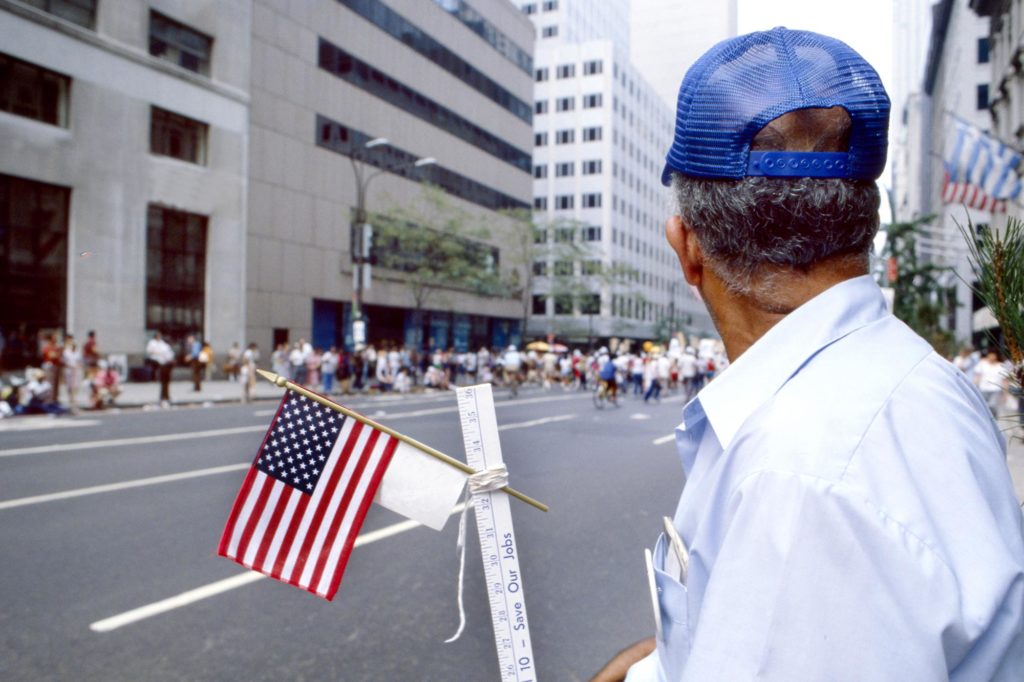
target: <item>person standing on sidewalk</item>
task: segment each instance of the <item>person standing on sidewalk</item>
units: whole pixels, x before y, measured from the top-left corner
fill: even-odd
[[[686,281],[698,290],[723,341],[730,364],[685,407],[675,437],[687,478],[674,518],[656,526],[665,531],[647,556],[657,635],[626,649],[594,679],[636,682],[880,680],[1017,682],[1024,679],[1024,524],[1007,468],[1005,442],[973,384],[890,312],[869,268],[872,241],[878,229],[880,196],[876,181],[885,167],[889,100],[874,69],[847,44],[819,34],[778,28],[723,40],[695,62],[681,84],[675,133],[661,181],[672,186],[677,209],[664,228]]]
[[[68,398],[68,407],[72,413],[77,413],[77,395],[82,382],[83,372],[83,356],[76,343],[73,336],[69,334],[65,336],[61,360],[64,383]]]
[[[56,334],[48,334],[41,350],[42,369],[45,373],[46,378],[52,390],[52,397],[54,402],[59,403],[59,390],[62,378],[62,364],[63,348],[58,342]]]
[[[197,392],[201,391],[201,384],[203,372],[203,367],[201,359],[202,347],[202,341],[194,335],[188,335],[185,346],[185,358],[191,369],[191,377],[193,385],[193,391]]]
[[[96,333],[93,329],[87,332],[87,338],[82,348],[82,357],[85,370],[85,379],[90,382],[99,369],[99,362],[101,355],[96,338]]]
[[[323,390],[325,395],[330,395],[333,391],[335,376],[338,366],[339,361],[337,348],[333,346],[321,355],[320,363],[320,367]]]
[[[156,367],[158,380],[160,384],[160,403],[162,407],[170,407],[169,386],[175,358],[175,353],[169,344],[163,338],[159,330],[147,344],[146,356]]]
[[[239,375],[242,388],[242,402],[246,403],[250,402],[255,388],[257,376],[256,371],[259,358],[259,352],[257,344],[251,342],[242,354],[240,360],[240,370]]]

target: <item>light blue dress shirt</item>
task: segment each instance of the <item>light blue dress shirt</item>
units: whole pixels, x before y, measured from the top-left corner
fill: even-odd
[[[887,311],[878,286],[867,276],[839,283],[786,316],[685,407],[676,442],[688,478],[673,522],[690,553],[686,585],[665,571],[665,536],[655,547],[654,565],[662,625],[657,652],[633,666],[627,681],[783,680],[789,682],[856,680],[913,682],[995,680],[1024,681],[1024,525],[1005,461],[1005,444],[980,395],[965,377]]]

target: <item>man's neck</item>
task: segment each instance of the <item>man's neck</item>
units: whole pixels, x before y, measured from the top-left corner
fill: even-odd
[[[866,274],[860,262],[852,263],[847,259],[819,263],[806,273],[789,271],[775,273],[775,281],[770,296],[754,297],[730,291],[714,273],[707,273],[701,287],[701,292],[717,329],[722,338],[728,358],[733,362],[788,314],[808,301],[840,282]]]

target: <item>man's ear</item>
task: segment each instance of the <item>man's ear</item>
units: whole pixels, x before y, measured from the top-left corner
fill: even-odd
[[[691,285],[699,289],[703,280],[704,257],[694,232],[678,215],[673,215],[666,221],[665,230],[667,240],[677,255],[686,281]]]

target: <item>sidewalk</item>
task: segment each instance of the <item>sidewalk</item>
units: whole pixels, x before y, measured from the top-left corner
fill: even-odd
[[[200,391],[194,391],[192,382],[188,380],[177,380],[170,383],[170,403],[175,406],[211,403],[240,402],[242,398],[242,383],[225,380],[202,381]],[[150,382],[126,382],[121,385],[122,391],[116,402],[117,407],[128,408],[151,406],[159,406],[160,384],[155,381]],[[260,378],[256,383],[252,393],[252,400],[279,399],[284,390]]]

